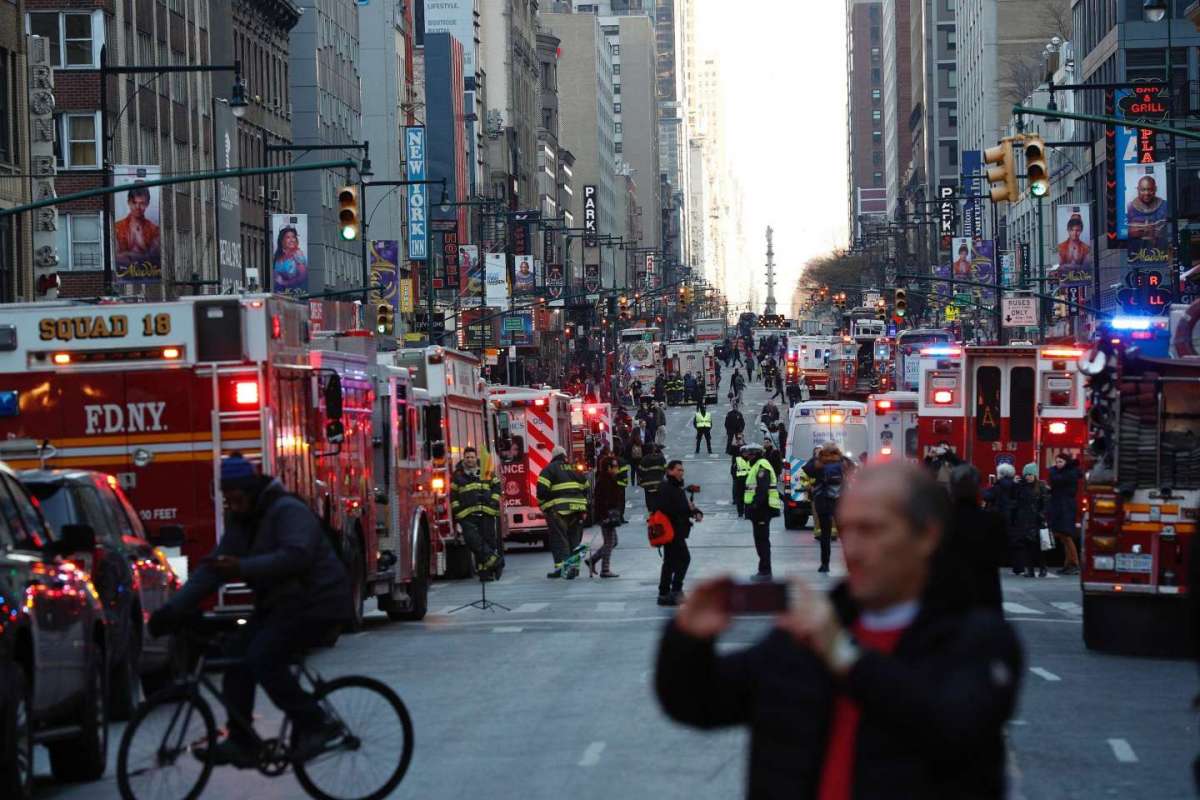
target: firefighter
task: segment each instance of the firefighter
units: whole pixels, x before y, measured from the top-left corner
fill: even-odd
[[[696,431],[695,449],[695,453],[698,454],[702,437],[706,444],[708,454],[712,455],[711,440],[712,416],[707,410],[703,401],[698,404],[693,420],[693,425]]]
[[[481,580],[494,577],[493,571],[500,564],[501,558],[498,552],[496,529],[500,503],[500,482],[496,475],[486,480],[481,474],[477,450],[473,447],[465,447],[463,457],[454,470],[451,481],[451,509],[454,519],[459,525],[466,544],[473,554]]]
[[[582,525],[587,506],[587,485],[583,477],[567,462],[566,451],[560,446],[553,448],[551,460],[537,478],[537,501],[547,521],[549,542],[554,561],[555,569],[546,575],[550,579],[562,578],[573,579],[579,575],[578,564],[568,564],[568,559],[577,556],[582,536]]]
[[[647,511],[650,512],[654,511],[653,500],[664,477],[666,468],[666,462],[661,447],[654,445],[648,445],[640,467],[638,484],[644,489]]]
[[[764,448],[756,444],[749,444],[743,447],[743,456],[750,465],[746,478],[743,500],[746,516],[752,521],[754,542],[759,559],[758,569],[755,579],[768,580],[772,574],[770,542],[770,520],[782,514],[782,500],[779,493],[776,472],[764,455]]]

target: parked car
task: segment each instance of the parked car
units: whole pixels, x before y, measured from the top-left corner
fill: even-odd
[[[88,574],[64,556],[95,550],[94,536],[86,526],[66,524],[55,538],[33,499],[6,465],[0,462],[0,798],[30,798],[33,788],[33,744],[48,745],[53,775],[62,780],[95,780],[104,774],[107,759],[106,628],[104,611]]]
[[[141,521],[114,476],[87,470],[62,469],[58,470],[28,470],[17,473],[21,481],[39,503],[55,537],[68,525],[90,526],[95,536],[96,549],[82,560],[102,601],[108,626],[109,710],[112,719],[129,719],[145,691],[148,696],[170,682],[172,675],[168,638],[151,638],[145,628],[149,615],[162,606],[180,585],[164,554],[148,541]]]

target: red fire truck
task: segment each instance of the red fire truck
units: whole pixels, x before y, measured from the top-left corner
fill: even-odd
[[[596,455],[604,442],[612,444],[612,422],[611,403],[588,402],[581,398],[575,397],[570,399],[571,423],[571,447],[568,455],[581,473],[591,474],[594,470],[597,462]]]
[[[427,391],[429,404],[425,409],[423,453],[431,465],[430,485],[433,497],[433,528],[431,560],[434,575],[455,578],[469,577],[473,571],[471,555],[455,526],[451,515],[449,494],[452,473],[467,446],[477,449],[484,474],[490,474],[494,467],[487,430],[485,387],[480,372],[480,359],[472,353],[436,346],[394,351],[393,358],[395,365],[409,367],[417,386]]]
[[[1037,462],[1044,476],[1058,454],[1080,455],[1087,442],[1086,401],[1077,362],[1084,350],[1070,346],[1037,346],[1033,345],[975,346],[940,345],[922,349],[919,393],[919,457],[927,456],[938,443],[946,442],[965,460],[974,464],[983,476],[994,476],[998,464],[1008,462],[1020,472],[1024,463]]]
[[[571,398],[556,390],[491,385],[488,389],[492,433],[501,468],[503,512],[501,516],[502,530],[505,539],[520,542],[547,542],[548,528],[536,500],[537,478],[550,460],[554,447],[562,447],[570,454],[572,445]]]
[[[359,352],[339,352],[330,341],[311,341],[307,306],[268,295],[194,297],[163,303],[119,302],[85,303],[65,302],[6,305],[0,315],[0,396],[7,398],[0,419],[0,457],[16,467],[80,467],[114,473],[145,518],[152,537],[163,528],[183,528],[183,553],[190,560],[206,555],[223,533],[218,466],[222,457],[240,451],[305,499],[340,537],[342,553],[353,576],[359,622],[365,596],[390,590],[393,577],[380,563],[373,502],[372,415],[375,398],[366,343],[358,342]],[[247,613],[253,600],[244,584],[223,587],[215,612]]]
[[[1173,312],[1171,357],[1145,357],[1135,341],[1129,350],[1118,332],[1101,331],[1102,337],[1079,366],[1089,376],[1091,451],[1096,461],[1088,473],[1082,531],[1081,576],[1083,595],[1083,638],[1087,648],[1146,655],[1179,656],[1192,649],[1187,622],[1188,560],[1200,514],[1200,359],[1192,353],[1192,332],[1179,333],[1179,325],[1187,324],[1188,316],[1177,312]],[[1187,309],[1194,318],[1200,317],[1199,302]]]

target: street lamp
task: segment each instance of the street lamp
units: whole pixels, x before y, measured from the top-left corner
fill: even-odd
[[[1166,16],[1168,9],[1168,0],[1144,0],[1143,5],[1143,21],[1151,23],[1156,23],[1162,21]]]

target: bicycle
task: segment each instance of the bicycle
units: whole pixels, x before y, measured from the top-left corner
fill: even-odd
[[[381,800],[402,781],[412,758],[414,739],[412,721],[400,697],[382,682],[365,676],[343,676],[327,681],[300,659],[292,667],[318,700],[326,714],[341,727],[341,732],[319,755],[303,763],[294,763],[290,751],[290,720],[285,716],[276,738],[261,738],[250,723],[231,707],[206,673],[237,663],[238,659],[209,657],[220,636],[188,631],[185,637],[199,646],[200,657],[190,673],[142,703],[122,736],[117,763],[118,786],[123,800],[162,798],[193,800],[201,795],[215,766],[206,755],[219,742],[213,711],[201,690],[207,690],[241,728],[252,732],[258,756],[257,770],[268,778],[283,775],[291,765],[302,788],[317,800]],[[357,780],[371,783],[363,790],[346,789],[346,784]]]

